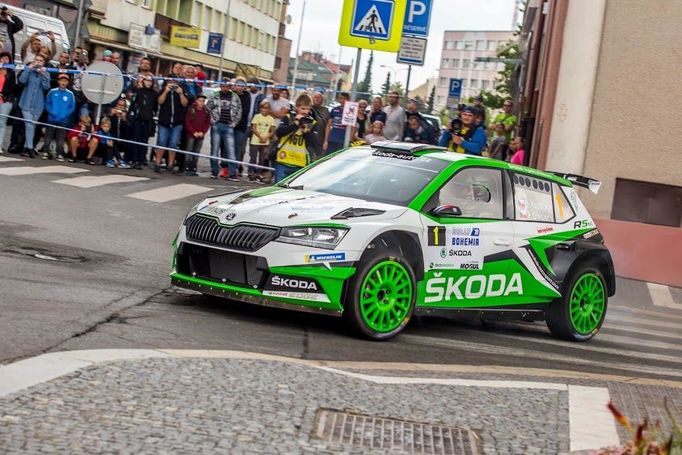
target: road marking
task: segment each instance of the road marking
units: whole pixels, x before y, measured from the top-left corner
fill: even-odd
[[[656,337],[667,338],[677,340],[682,340],[682,333],[671,333],[659,330],[634,327],[618,324],[610,323],[607,319],[603,326],[603,330],[607,330],[611,329],[640,334]]]
[[[71,174],[89,172],[89,170],[59,165],[53,165],[51,166],[23,166],[0,168],[0,175],[14,176],[52,173]]]
[[[71,178],[55,180],[52,182],[83,188],[89,188],[118,183],[129,183],[139,181],[148,180],[150,178],[116,174],[110,174],[112,175],[94,176],[80,176]]]
[[[606,447],[621,445],[615,424],[614,418],[608,410],[607,405],[610,400],[608,389],[604,388],[568,385],[569,411],[570,451],[595,450]]]
[[[154,202],[161,203],[183,198],[215,190],[213,188],[190,184],[176,184],[155,189],[129,194],[128,197]]]
[[[511,357],[531,358],[549,362],[561,362],[602,368],[606,367],[615,370],[632,372],[637,371],[642,373],[682,378],[682,369],[672,369],[643,365],[636,363],[632,363],[601,361],[595,361],[558,353],[545,353],[530,349],[524,349],[516,347],[508,347],[477,342],[476,343],[435,337],[401,334],[401,341],[424,346],[436,346],[451,349],[461,349],[474,352]],[[647,357],[643,352],[642,357]]]
[[[10,162],[23,161],[22,159],[6,156],[4,156],[0,155],[0,162]]]
[[[672,344],[668,343],[625,336],[603,333],[599,333],[597,337],[598,341],[603,341],[616,343],[636,346],[639,347],[647,347],[665,350],[677,350],[682,351],[682,345],[678,344]]]
[[[658,317],[669,320],[678,320],[682,321],[682,315],[670,313],[659,312],[651,310],[638,308],[626,307],[622,307],[612,306],[609,303],[608,313],[615,312],[628,315],[636,314],[640,314],[649,316]]]
[[[652,301],[655,306],[659,306],[678,310],[682,310],[682,304],[678,304],[673,301],[672,295],[668,286],[663,285],[654,283],[647,283],[647,285]]]
[[[648,326],[652,326],[657,329],[660,328],[670,328],[674,329],[678,333],[682,332],[682,323],[676,322],[671,322],[648,319],[640,317],[635,317],[635,318],[623,315],[618,315],[607,312],[606,319],[607,323],[609,321],[626,322],[631,323],[637,326],[643,325]]]

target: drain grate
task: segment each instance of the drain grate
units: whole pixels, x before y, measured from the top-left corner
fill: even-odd
[[[349,444],[360,448],[383,449],[394,452],[418,453],[423,454],[442,454],[475,455],[482,453],[480,446],[480,437],[472,430],[464,428],[452,427],[389,418],[385,418],[327,409],[319,409],[316,414],[315,436],[331,443]]]

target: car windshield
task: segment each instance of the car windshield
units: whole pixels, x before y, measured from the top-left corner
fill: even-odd
[[[432,179],[448,166],[449,162],[427,156],[419,157],[400,155],[364,148],[354,148],[341,153],[328,160],[318,163],[287,183],[289,187],[378,202],[407,206]]]

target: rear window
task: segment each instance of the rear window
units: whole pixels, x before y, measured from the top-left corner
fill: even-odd
[[[407,206],[425,186],[451,163],[447,161],[425,156],[398,155],[366,148],[352,148],[337,155],[332,158],[310,167],[304,172],[289,182],[289,186],[301,186],[307,190],[372,201]]]

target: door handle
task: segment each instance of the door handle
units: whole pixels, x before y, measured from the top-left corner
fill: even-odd
[[[512,241],[508,239],[495,239],[493,242],[494,245],[505,246],[510,246],[512,243]]]

